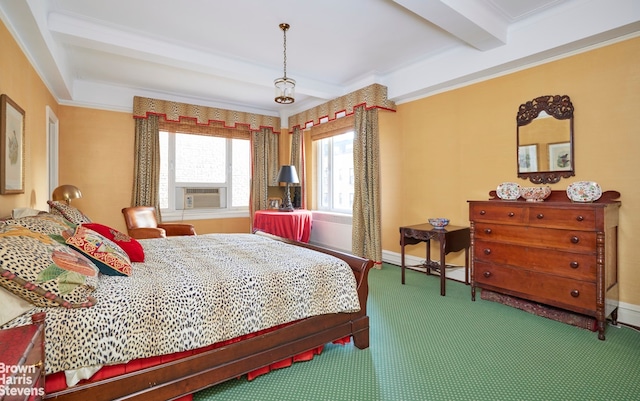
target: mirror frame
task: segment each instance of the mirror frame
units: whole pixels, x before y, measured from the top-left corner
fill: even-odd
[[[568,178],[575,175],[575,170],[574,157],[575,159],[574,146],[573,119],[574,108],[568,95],[551,95],[538,97],[519,106],[517,117],[517,135],[516,158],[517,173],[519,178],[528,179],[535,184],[557,183],[562,178]],[[537,118],[541,111],[545,111],[551,117],[561,120],[570,119],[569,139],[571,156],[570,157],[571,168],[569,170],[555,171],[520,172],[518,153],[520,137],[520,127],[527,125]]]

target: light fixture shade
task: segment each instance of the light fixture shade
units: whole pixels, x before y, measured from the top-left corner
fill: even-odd
[[[283,104],[289,104],[295,102],[295,80],[285,77],[274,80],[275,88],[275,102]]]
[[[283,104],[292,104],[295,100],[295,89],[296,81],[287,77],[287,73],[286,66],[287,62],[286,45],[286,33],[290,26],[288,23],[281,23],[279,26],[283,33],[283,46],[284,50],[283,55],[283,68],[284,72],[283,77],[274,80],[275,90],[275,96],[274,100],[278,103]]]
[[[52,196],[52,200],[57,201],[65,201],[68,205],[72,199],[76,199],[82,197],[81,191],[75,186],[66,184],[68,185],[62,185],[54,189]]]
[[[277,183],[285,183],[289,184],[294,183],[299,183],[299,180],[295,166],[291,165],[283,165],[280,169],[277,179]]]

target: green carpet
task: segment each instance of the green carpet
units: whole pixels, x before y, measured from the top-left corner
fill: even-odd
[[[194,400],[228,401],[251,400],[269,401],[302,400],[307,401],[438,400],[640,400],[640,332],[627,327],[607,327],[606,341],[598,341],[596,333],[534,315],[501,304],[478,299],[473,303],[470,298],[470,286],[448,280],[446,297],[439,296],[439,278],[412,271],[407,272],[406,285],[400,285],[400,269],[396,266],[385,264],[382,270],[372,270],[369,276],[370,289],[368,312],[371,319],[370,349],[360,350],[350,344],[345,346],[329,344],[313,361],[298,363],[289,368],[278,370],[249,382],[244,378],[232,380],[194,394]]]

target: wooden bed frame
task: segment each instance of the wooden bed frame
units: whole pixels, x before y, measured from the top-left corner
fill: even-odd
[[[97,382],[80,385],[46,395],[45,399],[86,401],[115,400],[168,400],[192,393],[242,375],[328,343],[352,335],[355,346],[362,350],[369,347],[369,319],[366,313],[366,308],[368,293],[368,273],[374,262],[355,256],[307,244],[284,240],[283,241],[335,256],[347,262],[352,269],[356,279],[361,310],[355,313],[341,313],[321,315],[304,319],[270,332],[232,344],[177,360]]]

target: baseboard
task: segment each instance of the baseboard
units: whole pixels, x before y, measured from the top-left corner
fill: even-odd
[[[618,321],[624,324],[636,327],[640,327],[640,305],[636,305],[623,302],[620,302],[618,308]]]
[[[623,324],[636,327],[640,327],[640,305],[637,305],[624,302],[620,302],[618,308],[618,321]],[[464,266],[456,266],[455,268],[446,268],[446,277],[457,281],[464,282],[465,276]],[[392,252],[383,250],[382,255],[384,262],[399,266],[401,265],[401,257],[400,253]],[[425,260],[414,256],[409,255],[405,255],[405,262],[407,266],[421,264]],[[424,271],[424,268],[416,268],[408,267],[415,270]]]

